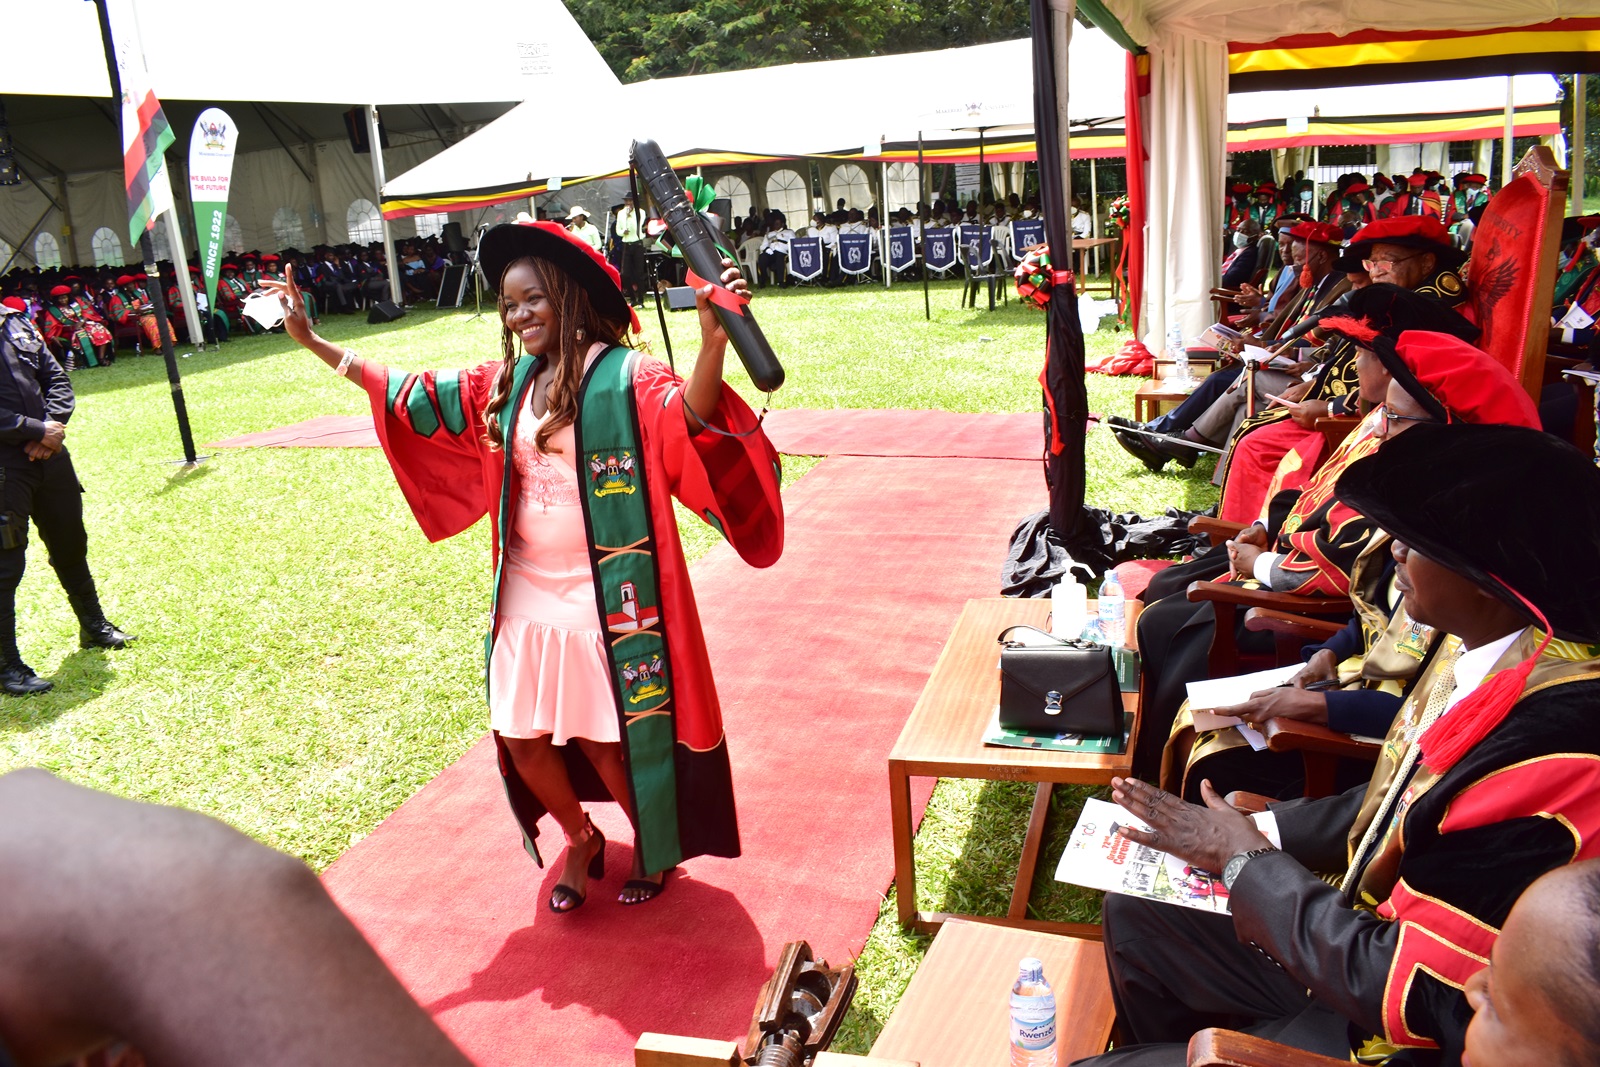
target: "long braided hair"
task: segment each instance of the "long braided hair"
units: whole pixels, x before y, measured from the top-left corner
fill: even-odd
[[[613,345],[626,344],[627,322],[606,319],[596,308],[584,286],[556,264],[540,257],[521,257],[508,264],[499,280],[497,301],[502,323],[502,363],[484,410],[485,437],[491,448],[503,448],[505,444],[497,415],[512,399],[513,367],[520,354],[520,340],[507,323],[507,303],[504,296],[505,276],[520,263],[531,267],[544,294],[557,311],[554,324],[555,350],[546,354],[556,368],[547,396],[549,416],[538,429],[535,440],[540,451],[547,451],[551,435],[575,422],[586,352],[596,340]]]

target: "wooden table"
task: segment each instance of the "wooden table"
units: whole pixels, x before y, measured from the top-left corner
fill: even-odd
[[[1018,624],[1045,625],[1050,600],[995,597],[968,601],[888,759],[898,916],[902,925],[933,933],[949,914],[917,912],[909,778],[927,776],[1038,783],[1007,918],[960,916],[967,919],[1099,939],[1099,925],[1059,923],[1025,918],[1053,784],[1107,784],[1113,775],[1128,776],[1138,723],[1122,755],[1068,753],[986,746],[981,739],[998,703],[1000,682],[998,634],[1007,626]],[[1125,711],[1137,709],[1137,694],[1123,694]],[[1139,602],[1129,602],[1129,631],[1132,635]]]
[[[1056,997],[1057,1063],[1062,1065],[1105,1051],[1115,1017],[1103,949],[1098,943],[1056,935],[953,920],[943,926],[870,1052],[874,1059],[913,1061],[924,1067],[1006,1067],[1009,1063],[1009,989],[1016,980],[1019,960],[1030,955],[1041,960]]]
[[[1080,295],[1087,292],[1106,292],[1114,298],[1116,294],[1116,275],[1114,267],[1111,273],[1111,282],[1106,285],[1092,285],[1083,283],[1081,279],[1083,258],[1085,254],[1092,251],[1095,255],[1095,273],[1098,277],[1100,264],[1098,251],[1102,248],[1107,249],[1107,254],[1114,262],[1117,256],[1110,249],[1120,241],[1120,237],[1105,237],[1073,238],[1071,243],[1074,256],[1073,266],[1075,275],[1079,280],[1077,291]]]
[[[1194,388],[1175,388],[1169,379],[1152,379],[1141,384],[1134,395],[1134,419],[1141,423],[1149,422],[1161,413],[1161,405],[1165,403],[1180,404],[1192,394]]]

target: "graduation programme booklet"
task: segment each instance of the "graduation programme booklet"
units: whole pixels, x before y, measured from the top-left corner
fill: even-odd
[[[1115,832],[1120,824],[1148,830],[1145,824],[1114,803],[1088,798],[1056,870],[1055,879],[1078,885],[1224,914],[1229,913],[1228,894],[1218,875],[1189,866],[1173,856],[1132,841]]]

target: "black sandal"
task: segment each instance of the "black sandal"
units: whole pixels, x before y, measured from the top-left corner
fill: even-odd
[[[547,905],[550,911],[560,914],[569,913],[582,906],[586,900],[586,895],[558,882],[552,890]],[[583,840],[587,842],[599,836],[600,846],[589,862],[587,874],[590,880],[597,880],[603,877],[606,840],[586,815],[585,820],[589,832]],[[573,844],[569,841],[568,848],[572,848]]]
[[[668,876],[677,870],[676,865],[662,872],[661,882],[657,882],[647,878],[631,878],[625,881],[622,892],[618,897],[618,902],[626,907],[645,903],[661,895],[667,887]],[[626,895],[629,890],[642,890],[644,895],[630,899]]]

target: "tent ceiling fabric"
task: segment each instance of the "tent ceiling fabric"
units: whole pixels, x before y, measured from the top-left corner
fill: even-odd
[[[1266,18],[1258,0],[1104,0],[1106,6],[1135,41],[1148,46],[1166,41],[1184,39],[1223,42],[1264,43],[1293,34],[1346,34],[1366,30],[1405,32],[1424,30],[1472,31],[1541,24],[1560,19],[1600,16],[1600,4],[1593,0],[1415,0],[1400,5],[1390,0],[1311,0],[1275,6]]]
[[[278,0],[270,5],[197,6],[190,0],[135,0],[152,87],[160,99],[222,102],[263,99],[300,103],[380,104],[518,102],[555,90],[570,96],[575,85],[617,86],[616,79],[560,0],[475,0],[471,18],[459,18],[424,0],[391,0],[381,6],[320,0]],[[110,92],[95,5],[84,0],[30,0],[7,5],[6,34],[10,41],[48,42],[48,47],[10,48],[0,69],[0,94],[110,98]]]
[[[1506,79],[1502,76],[1379,86],[1370,85],[1238,93],[1230,93],[1226,115],[1230,124],[1251,123],[1269,119],[1308,118],[1315,115],[1347,117],[1383,116],[1407,112],[1430,113],[1453,113],[1503,109],[1506,101]],[[1555,105],[1559,98],[1559,85],[1551,75],[1516,75],[1512,79],[1515,104],[1519,107]]]
[[[5,99],[8,123],[25,167],[42,178],[41,167],[72,174],[121,169],[122,161],[119,138],[109,100],[54,96],[10,96]],[[220,105],[234,120],[239,130],[239,152],[280,150],[274,131],[290,145],[346,140],[343,113],[352,105],[264,102],[265,118],[253,102],[162,100],[163,110],[178,140],[173,152],[186,157],[189,132],[202,109]],[[493,120],[515,105],[507,103],[448,105],[448,110],[428,105],[390,105],[379,108],[384,127],[389,134],[433,134],[436,128],[448,133],[458,124],[475,127]]]

